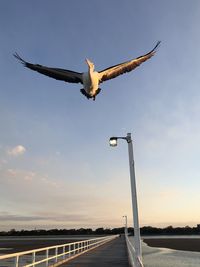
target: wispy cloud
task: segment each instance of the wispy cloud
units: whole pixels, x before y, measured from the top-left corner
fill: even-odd
[[[2,169],[8,162],[8,161],[4,159],[0,159],[0,169]]]
[[[7,155],[15,156],[19,156],[25,153],[26,152],[26,148],[25,147],[21,145],[18,145],[14,147],[10,149],[8,149],[7,153],[9,154]]]
[[[62,222],[67,221],[69,222],[70,221],[72,222],[80,219],[84,221],[87,220],[88,220],[88,216],[84,215],[70,214],[40,214],[30,215],[16,214],[5,212],[0,212],[0,221],[9,222],[22,222],[41,221],[54,221],[54,220]]]
[[[10,185],[12,184],[16,186],[16,189],[21,187],[21,186],[25,187],[25,181],[27,185],[29,181],[29,184],[31,181],[31,186],[35,186],[35,187],[39,186],[39,188],[43,188],[43,186],[48,187],[57,187],[58,185],[55,181],[50,178],[49,178],[47,174],[43,174],[37,173],[33,171],[20,169],[14,169],[10,168],[1,172],[1,180],[5,182]]]
[[[116,188],[112,186],[113,184],[112,178],[107,180],[101,185],[96,186],[95,183],[85,184],[78,183],[70,179],[66,179],[64,180],[57,177],[32,170],[26,170],[10,168],[0,172],[1,187],[0,192],[0,202],[2,199],[4,203],[1,210],[7,210],[8,214],[0,212],[0,228],[9,226],[10,227],[21,227],[26,224],[24,227],[46,227],[50,225],[66,227],[92,226],[93,227],[106,224],[105,222],[110,218],[110,225],[119,225],[121,222],[121,214],[124,214],[125,208],[127,213],[127,198],[122,197],[119,202],[115,200]],[[114,182],[118,179],[115,175]],[[112,208],[117,204],[117,209]],[[9,206],[12,202],[12,208]]]

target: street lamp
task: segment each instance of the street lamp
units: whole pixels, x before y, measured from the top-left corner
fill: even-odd
[[[127,133],[127,136],[125,137],[111,137],[109,141],[111,147],[112,146],[117,146],[117,140],[120,139],[126,140],[128,144],[129,160],[130,173],[132,200],[133,217],[134,227],[134,242],[136,255],[137,255],[140,260],[142,258],[141,247],[140,233],[139,224],[138,212],[137,197],[136,185],[135,172],[134,165],[133,148],[131,136],[131,133]]]
[[[122,139],[127,140],[128,143],[127,137],[110,137],[109,142],[110,146],[114,147],[117,146],[117,141],[118,139]],[[128,134],[127,135],[128,137]]]
[[[115,147],[113,146],[117,146],[117,138],[113,137],[111,137],[109,141],[110,145],[110,146]]]
[[[127,222],[127,215],[125,215],[121,217],[125,218],[125,235],[128,235],[128,231]]]

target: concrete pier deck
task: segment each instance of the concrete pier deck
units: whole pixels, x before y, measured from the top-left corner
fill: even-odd
[[[64,267],[127,267],[129,266],[126,245],[124,237],[118,238],[99,247],[91,251],[87,252],[84,254],[61,265],[59,266]]]

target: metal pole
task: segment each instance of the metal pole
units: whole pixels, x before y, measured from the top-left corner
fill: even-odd
[[[128,229],[127,216],[125,217],[126,219],[126,234],[128,234]]]
[[[128,232],[127,221],[127,215],[122,216],[125,218],[125,233],[127,236]]]
[[[139,222],[138,211],[137,198],[136,185],[135,172],[134,165],[133,148],[131,136],[131,133],[127,133],[127,135],[126,139],[128,143],[129,160],[130,172],[131,187],[132,199],[133,218],[134,226],[134,239],[136,255],[141,259],[142,258],[141,249],[140,233]]]

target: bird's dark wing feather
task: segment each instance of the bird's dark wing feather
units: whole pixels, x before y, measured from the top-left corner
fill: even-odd
[[[64,69],[56,68],[51,68],[37,64],[32,64],[24,60],[16,53],[13,55],[26,67],[32,70],[36,71],[40,73],[58,80],[60,80],[71,83],[83,83],[82,80],[82,73],[80,73]]]
[[[151,51],[144,55],[129,61],[124,62],[108,68],[103,70],[99,72],[99,81],[102,82],[116,77],[124,73],[129,72],[136,68],[137,67],[142,63],[151,58],[155,53],[160,43],[160,40],[156,45]]]

